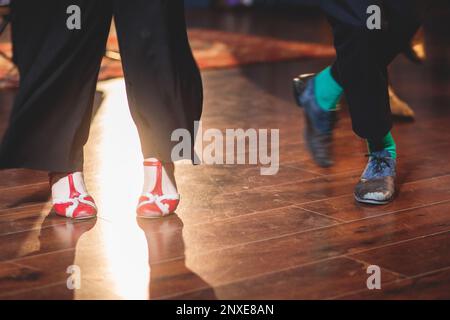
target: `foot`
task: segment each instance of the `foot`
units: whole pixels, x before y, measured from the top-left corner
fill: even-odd
[[[308,74],[310,75],[301,75],[293,80],[294,94],[296,100],[299,106],[305,108],[305,120],[306,124],[305,131],[305,137],[309,149],[316,163],[322,167],[329,167],[333,165],[332,154],[332,133],[336,120],[336,111],[324,111],[318,104],[314,92],[314,75]]]
[[[167,216],[174,213],[179,203],[180,197],[177,190],[173,173],[173,164],[164,166],[159,160],[151,158],[144,161],[144,186],[142,195],[139,199],[139,203],[137,209],[137,216],[141,218],[159,218]]]
[[[391,86],[389,86],[389,93],[391,109],[391,113],[396,116],[400,117],[409,118],[413,118],[415,117],[415,113],[407,103],[399,98]]]
[[[356,185],[354,194],[355,198],[358,202],[377,205],[386,204],[393,200],[395,192],[396,166],[396,160],[392,158],[390,153],[386,150],[370,153],[368,164],[358,184]]]
[[[84,181],[83,175],[80,171],[75,173],[63,174],[50,174],[50,180],[52,195],[53,210],[57,215],[77,220],[94,218],[98,212],[93,198],[88,193]]]

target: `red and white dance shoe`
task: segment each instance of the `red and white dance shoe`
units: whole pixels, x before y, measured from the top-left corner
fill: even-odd
[[[93,198],[87,193],[82,172],[74,172],[76,173],[71,173],[52,184],[52,194],[53,210],[57,215],[77,220],[94,218],[97,213],[97,208]]]
[[[148,159],[144,161],[144,172],[145,174],[144,189],[143,193],[139,199],[139,203],[137,209],[137,216],[141,218],[161,218],[174,213],[178,206],[180,199],[180,195],[176,192],[176,188],[171,184],[170,180],[165,172],[163,177],[163,165],[158,159]],[[163,190],[163,178],[166,183],[165,186],[167,190]],[[154,186],[152,191],[150,191],[152,186]]]

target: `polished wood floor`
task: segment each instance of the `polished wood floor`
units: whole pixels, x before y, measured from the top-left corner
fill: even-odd
[[[98,204],[101,213],[96,221],[74,222],[50,214],[49,193],[46,174],[23,170],[0,171],[0,299],[361,299],[421,299],[450,298],[450,48],[444,28],[450,16],[440,11],[426,23],[426,47],[429,60],[422,66],[413,65],[401,57],[391,66],[392,81],[399,94],[413,106],[417,114],[416,122],[396,122],[394,132],[399,148],[399,188],[397,200],[388,205],[375,207],[357,204],[352,197],[353,188],[366,162],[364,142],[353,135],[347,110],[342,110],[335,136],[336,165],[329,169],[317,168],[307,153],[302,135],[304,115],[292,102],[290,79],[298,73],[316,71],[329,64],[330,60],[306,60],[253,65],[242,68],[204,72],[205,106],[203,124],[204,128],[280,128],[280,170],[277,176],[260,176],[258,166],[203,166],[177,165],[176,174],[183,200],[177,214],[164,220],[136,221],[134,210],[142,182],[138,138],[127,108],[123,81],[119,79],[99,84],[92,133],[86,149],[86,170],[87,184]],[[198,11],[188,14],[190,26],[204,27],[328,43],[330,36],[326,21],[315,14],[296,12],[243,12],[231,13]],[[382,290],[368,290],[366,285],[368,265],[380,265],[382,276]],[[4,130],[14,93],[0,92],[0,130]],[[81,287],[75,290],[68,290],[69,266],[79,266]]]

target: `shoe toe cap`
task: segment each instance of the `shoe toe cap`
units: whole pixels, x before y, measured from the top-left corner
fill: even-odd
[[[370,201],[377,202],[386,202],[390,201],[393,197],[395,193],[395,185],[393,177],[385,177],[383,178],[376,179],[365,181],[360,181],[357,185],[355,189],[355,195],[357,199]]]
[[[137,210],[137,216],[143,218],[159,218],[163,217],[163,214],[159,208],[154,204],[147,204],[140,206]]]
[[[97,209],[89,205],[84,204],[80,204],[73,214],[73,218],[78,220],[85,219],[94,218],[97,214]]]

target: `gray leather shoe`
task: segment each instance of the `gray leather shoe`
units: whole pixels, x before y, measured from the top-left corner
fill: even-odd
[[[379,205],[388,203],[393,200],[395,193],[396,167],[396,160],[391,158],[390,152],[383,150],[382,151],[370,153],[369,161],[365,170],[361,177],[360,182],[356,185],[354,194],[356,201],[363,203]]]

